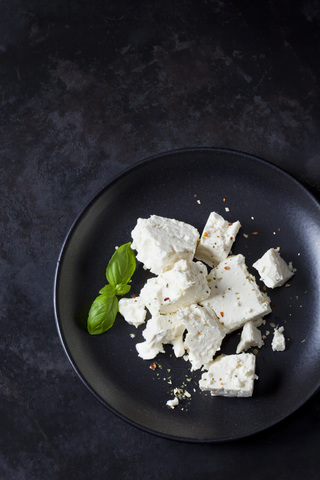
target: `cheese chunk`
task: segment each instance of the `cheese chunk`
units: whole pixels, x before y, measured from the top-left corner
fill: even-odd
[[[139,356],[144,359],[152,359],[159,353],[164,353],[163,344],[172,344],[175,356],[180,357],[184,355],[185,351],[183,340],[183,335],[185,328],[181,320],[177,318],[175,314],[167,314],[165,315],[156,315],[149,319],[143,332],[143,337],[145,338],[145,342],[138,343],[136,346]]]
[[[188,262],[184,259],[176,263],[172,269],[156,277],[149,279],[141,290],[140,296],[153,316],[156,313],[170,313],[175,312],[179,309],[200,301],[208,297],[210,293],[207,281],[207,268],[202,262]]]
[[[220,348],[222,341],[225,336],[225,330],[220,324],[215,314],[212,309],[196,305],[192,305],[181,311],[177,312],[177,318],[182,320],[188,332],[185,339],[184,345],[188,353],[188,358],[192,365],[191,370],[192,371],[199,369],[210,362],[215,354]]]
[[[283,333],[284,331],[284,327],[274,328],[274,334],[272,342],[272,350],[275,351],[284,351],[285,349],[285,338]]]
[[[291,264],[288,265],[282,258],[278,250],[271,248],[258,260],[252,265],[259,272],[260,278],[268,288],[273,288],[281,286],[294,275],[294,270]]]
[[[144,303],[140,297],[133,298],[121,298],[119,301],[119,312],[124,318],[126,322],[137,327],[145,322],[146,314],[146,309]]]
[[[210,391],[212,396],[239,397],[249,397],[253,395],[254,380],[257,378],[255,374],[255,364],[256,358],[254,354],[247,353],[243,353],[238,355],[222,355],[215,360],[210,366],[208,371],[203,373],[199,383],[200,389]]]
[[[245,351],[252,347],[257,346],[255,347],[261,348],[264,342],[263,342],[260,330],[256,327],[252,321],[248,321],[250,322],[245,323],[242,330],[241,337],[240,341],[237,347],[236,353],[240,353]]]
[[[144,264],[144,268],[149,269],[153,273],[157,275],[171,269],[176,262],[183,259],[190,262],[193,259],[199,237],[199,231],[194,227],[181,221],[153,215],[147,219],[139,218],[135,227],[131,233],[133,240],[131,247],[137,251],[136,258]]]
[[[250,275],[245,264],[245,259],[243,255],[239,255],[231,256],[214,268],[207,277],[211,292],[209,297],[205,300],[200,302],[203,306],[211,307],[215,312],[221,324],[225,326],[229,333],[241,327],[248,321],[253,321],[271,312],[270,301],[269,297],[264,293],[260,291],[254,277]]]
[[[209,216],[209,217],[203,231],[194,256],[199,260],[203,261],[211,267],[218,265],[221,261],[225,260],[228,256],[237,234],[241,226],[240,222],[231,223],[227,221],[221,216],[213,211]]]

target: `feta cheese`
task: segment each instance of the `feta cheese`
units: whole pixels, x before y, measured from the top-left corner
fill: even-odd
[[[239,221],[232,223],[230,223],[217,213],[212,212],[209,217],[203,231],[195,253],[195,257],[212,267],[216,266],[222,261],[226,259],[229,254],[237,234],[241,226]]]
[[[274,328],[274,335],[272,341],[272,350],[275,351],[284,351],[285,349],[285,338],[283,333],[284,331],[284,327]]]
[[[163,353],[165,352],[162,344],[161,343],[157,344],[150,344],[147,341],[136,344],[136,349],[138,353],[138,356],[145,360],[150,360],[155,358],[159,353]]]
[[[147,312],[144,303],[140,297],[133,298],[121,298],[119,301],[119,312],[124,318],[126,322],[137,327],[145,322],[146,314]]]
[[[178,397],[174,397],[176,398],[167,401],[166,404],[168,406],[173,409],[178,405],[179,405],[179,401]]]
[[[207,278],[211,293],[207,299],[200,302],[203,306],[211,307],[217,315],[219,322],[225,326],[228,332],[231,332],[242,326],[248,321],[254,321],[263,316],[271,312],[270,299],[267,294],[261,292],[256,282],[254,277],[250,275],[245,264],[245,259],[243,255],[239,254],[240,255],[230,256],[211,271]]]
[[[190,262],[193,259],[199,237],[199,231],[194,227],[181,221],[153,215],[147,219],[139,218],[135,227],[131,233],[133,240],[131,247],[137,251],[136,258],[144,264],[144,268],[149,269],[153,273],[157,275],[171,269],[176,262],[183,259]]]
[[[215,360],[210,366],[208,371],[203,373],[199,383],[200,389],[206,391],[206,390],[210,391],[212,396],[239,397],[249,397],[253,395],[254,380],[257,378],[255,374],[255,364],[256,358],[254,354],[248,353],[242,353],[238,355],[230,355],[226,356],[222,355]]]
[[[271,248],[258,260],[252,265],[259,272],[260,278],[268,288],[273,288],[281,286],[294,275],[294,270],[291,263],[288,265],[282,258],[278,250]]]
[[[175,356],[179,357],[184,355],[185,351],[183,339],[183,334],[185,330],[185,327],[180,319],[174,314],[160,314],[152,317],[148,321],[145,329],[142,334],[145,339],[145,342],[138,343],[136,346],[139,356],[144,359],[152,359],[159,353],[164,353],[163,344],[172,344]]]
[[[242,330],[241,337],[240,341],[237,347],[236,352],[237,354],[245,351],[252,347],[256,347],[261,348],[263,344],[263,342],[260,330],[256,327],[252,321],[248,321],[250,322],[245,323]]]
[[[207,281],[207,268],[202,262],[188,262],[185,260],[181,260],[174,265],[172,269],[156,277],[149,279],[141,290],[140,295],[146,306],[152,315],[156,313],[171,313],[176,311],[180,308],[182,308],[205,299],[209,296],[210,290]]]
[[[222,341],[225,336],[225,330],[219,322],[215,314],[212,309],[195,305],[191,305],[183,310],[176,313],[177,319],[181,319],[188,332],[185,339],[184,345],[188,353],[188,360],[192,363],[191,371],[199,369],[210,362],[215,354],[220,348]]]

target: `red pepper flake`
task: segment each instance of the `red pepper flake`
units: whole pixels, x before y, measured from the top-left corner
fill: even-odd
[[[214,244],[212,248],[215,248]]]
[[[221,317],[224,317],[224,312],[220,312]]]
[[[279,233],[280,229],[280,228],[277,229]]]
[[[232,226],[234,224],[231,222],[227,224],[230,226]]]
[[[227,199],[223,198],[223,202],[227,201],[225,200]]]
[[[230,237],[231,242],[233,239],[233,237]]]
[[[208,232],[204,232],[203,235],[203,237],[208,237],[209,236]]]
[[[194,198],[197,198],[197,194],[194,194]]]
[[[252,232],[252,235],[258,235],[258,232]]]
[[[222,378],[220,378],[219,380],[221,383],[222,379]]]
[[[150,369],[155,370],[157,368],[157,364],[156,363],[152,363],[150,366]]]
[[[136,298],[136,294],[133,293],[132,296],[132,298]]]
[[[224,269],[226,270],[230,270],[230,267],[229,266],[225,266]]]
[[[217,234],[217,238],[220,238],[219,234],[218,236]]]
[[[171,298],[167,297],[163,299],[165,300],[163,301],[166,301],[171,300],[169,299]]]

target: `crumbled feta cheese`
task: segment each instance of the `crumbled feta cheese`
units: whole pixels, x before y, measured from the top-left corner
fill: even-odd
[[[258,260],[252,266],[259,272],[260,278],[268,288],[273,288],[281,286],[294,275],[294,270],[291,261],[289,265],[284,261],[280,255],[279,251],[277,249],[271,248]]]
[[[199,383],[200,389],[210,391],[212,396],[239,397],[250,397],[253,393],[254,380],[257,378],[255,374],[255,364],[256,358],[254,354],[248,353],[244,353],[237,355],[222,355],[215,360],[210,366],[208,371],[203,373]]]
[[[144,303],[140,297],[133,298],[121,298],[119,301],[119,312],[124,318],[126,322],[137,327],[145,322],[146,314],[146,309]]]
[[[215,354],[220,348],[223,339],[226,333],[224,328],[219,322],[215,314],[212,309],[195,305],[191,305],[185,309],[176,313],[177,318],[181,319],[187,330],[187,333],[184,344],[188,354],[188,358],[192,365],[191,370],[192,371],[199,369],[210,362]]]
[[[203,231],[198,244],[195,255],[196,258],[206,263],[212,267],[217,265],[222,261],[226,259],[230,251],[241,225],[239,221],[232,223],[230,223],[217,213],[212,212],[209,217]]]
[[[237,347],[236,352],[237,354],[245,351],[252,347],[258,346],[256,347],[262,348],[263,342],[260,330],[256,327],[252,321],[248,321],[250,322],[245,323],[242,330],[241,337],[240,341]]]
[[[164,353],[164,349],[162,343],[156,344],[150,344],[146,341],[136,344],[136,348],[139,356],[140,357],[145,360],[149,360],[153,359],[160,353]]]
[[[145,268],[157,275],[171,269],[175,263],[182,259],[189,261],[193,259],[199,236],[198,230],[194,227],[178,220],[153,215],[147,219],[139,218],[135,227],[131,233],[133,240],[131,247],[137,251],[137,259],[143,263]]]
[[[176,398],[167,401],[166,404],[168,406],[173,409],[177,406],[179,405],[179,401],[178,397],[174,397]]]
[[[174,314],[160,314],[154,316],[149,319],[143,332],[143,337],[145,338],[145,342],[138,343],[136,346],[139,356],[145,359],[153,359],[159,352],[164,353],[163,344],[172,344],[175,356],[180,357],[184,355],[185,351],[183,339],[183,334],[185,330],[185,327],[180,319]]]
[[[284,331],[284,327],[274,328],[274,335],[272,341],[272,350],[275,351],[284,351],[285,349],[285,338],[283,333]]]
[[[200,301],[209,296],[210,290],[207,281],[207,268],[202,262],[188,262],[184,259],[176,263],[172,269],[156,277],[149,279],[141,290],[140,295],[146,306],[153,316],[154,313],[172,313],[179,309]]]
[[[201,301],[201,305],[211,307],[216,314],[221,324],[225,326],[228,332],[234,331],[242,326],[248,321],[254,321],[262,317],[271,312],[270,301],[269,297],[264,293],[260,291],[254,277],[250,275],[245,264],[245,259],[243,255],[239,255],[231,256],[214,268],[207,277],[211,292],[209,297],[205,300]]]

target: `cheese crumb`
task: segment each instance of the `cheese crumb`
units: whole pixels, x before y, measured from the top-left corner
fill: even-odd
[[[179,406],[179,401],[178,397],[174,397],[176,398],[167,401],[166,404],[168,406],[172,409],[174,409],[178,404]]]
[[[274,331],[274,335],[272,341],[272,350],[275,351],[284,351],[285,349],[285,338],[283,333],[284,331],[284,327],[282,326],[278,328],[275,328]]]

